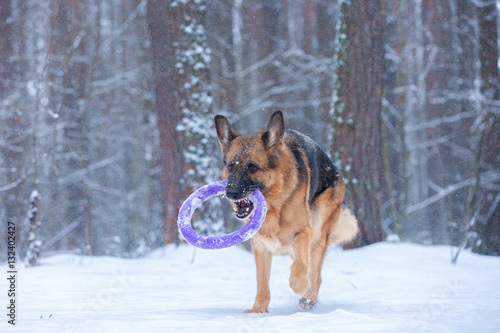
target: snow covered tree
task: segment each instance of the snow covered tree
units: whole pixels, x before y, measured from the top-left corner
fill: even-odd
[[[39,219],[38,214],[39,204],[40,200],[38,191],[34,190],[30,195],[30,199],[28,215],[28,220],[30,228],[28,234],[28,248],[26,256],[28,262],[32,267],[38,264],[41,256],[42,242],[39,238],[40,237],[39,230],[41,223]]]
[[[148,6],[149,27],[152,39],[153,63],[155,79],[156,102],[162,157],[162,179],[165,207],[165,243],[177,242],[177,226],[176,222],[178,209],[185,195],[201,185],[214,180],[218,174],[216,157],[214,155],[217,143],[213,126],[213,116],[211,112],[212,99],[210,95],[209,68],[211,53],[207,43],[205,24],[206,6],[205,1],[149,1]],[[199,223],[200,228],[210,230],[219,210],[215,207],[209,210],[214,212],[204,221]],[[215,229],[220,228],[220,223]]]
[[[184,159],[187,165],[187,170],[183,179],[183,184],[189,193],[203,185],[217,180],[220,175],[219,163],[216,153],[219,149],[213,123],[212,103],[209,66],[211,61],[211,51],[208,45],[206,27],[206,2],[202,0],[196,1],[174,1],[171,5],[171,9],[182,12],[178,42],[173,43],[176,49],[176,66],[179,87],[178,92],[178,107],[182,112],[182,119],[176,129],[183,138],[182,142],[184,147]],[[220,201],[210,201],[201,210],[201,219],[193,223],[200,233],[212,234],[222,231],[223,223],[221,216]]]

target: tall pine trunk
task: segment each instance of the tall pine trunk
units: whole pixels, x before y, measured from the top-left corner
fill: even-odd
[[[16,102],[13,97],[15,93],[17,83],[16,78],[21,74],[17,69],[17,62],[13,59],[20,58],[15,46],[17,42],[21,44],[25,36],[17,33],[14,25],[12,1],[1,1],[0,6],[0,122],[0,137],[4,143],[0,148],[0,182],[1,186],[0,197],[0,218],[2,222],[0,226],[0,245],[7,244],[7,221],[18,222],[23,210],[21,197],[25,179],[19,173],[25,162],[24,135],[26,123],[16,108]],[[0,260],[7,260],[6,254],[1,254]],[[18,240],[20,227],[18,227],[16,236]],[[17,15],[25,15],[23,12]]]
[[[156,111],[160,138],[160,156],[164,217],[164,244],[178,243],[177,223],[177,209],[182,200],[183,194],[182,187],[180,182],[184,173],[184,162],[182,146],[176,129],[181,117],[181,112],[178,107],[175,65],[175,42],[179,33],[179,13],[171,8],[169,2],[161,0],[152,0],[148,2],[147,15],[148,27],[151,37],[151,44],[155,94],[156,98],[154,107]]]
[[[478,15],[480,31],[479,40],[480,49],[481,77],[482,113],[476,121],[477,129],[481,137],[478,147],[480,157],[478,174],[482,172],[495,171],[498,177],[500,173],[500,77],[498,65],[500,58],[499,53],[498,36],[500,28],[499,9],[493,2],[478,8]],[[479,240],[475,242],[474,250],[482,254],[495,255],[500,255],[500,194],[498,190],[478,189],[476,196],[471,195],[471,205],[473,209],[480,209],[479,220],[475,227]],[[482,182],[478,175],[477,185]],[[477,208],[473,205],[480,206]]]
[[[384,234],[381,224],[382,178],[383,167],[382,162],[381,121],[382,77],[384,57],[383,38],[383,29],[384,23],[382,3],[375,1],[361,3],[354,1],[350,4],[346,1],[342,6],[342,27],[340,33],[345,35],[345,39],[340,39],[341,45],[338,57],[336,90],[337,96],[334,107],[334,130],[332,146],[332,157],[339,158],[342,164],[342,172],[346,178],[347,188],[347,202],[352,204],[360,225],[360,232],[351,246],[358,247],[384,240]]]

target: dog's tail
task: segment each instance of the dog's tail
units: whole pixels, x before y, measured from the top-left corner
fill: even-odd
[[[358,225],[357,219],[346,205],[342,203],[340,215],[338,221],[333,226],[330,235],[330,244],[340,244],[347,243],[355,238],[359,230]]]

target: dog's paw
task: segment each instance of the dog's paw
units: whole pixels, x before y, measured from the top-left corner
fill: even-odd
[[[306,298],[301,298],[299,301],[299,305],[302,310],[305,311],[310,311],[315,309],[317,305],[318,304],[314,301]]]
[[[267,308],[263,309],[257,308],[251,308],[253,309],[249,309],[244,312],[247,313],[269,313],[268,309]]]

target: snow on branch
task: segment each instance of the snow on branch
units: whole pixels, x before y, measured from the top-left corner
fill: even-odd
[[[118,153],[106,159],[100,161],[96,163],[92,164],[85,168],[74,172],[60,179],[59,180],[60,185],[61,184],[69,182],[82,177],[89,172],[93,171],[100,168],[105,167],[114,163],[122,158],[122,153],[120,150]]]
[[[18,178],[17,180],[8,184],[1,186],[0,187],[0,192],[4,192],[16,187],[17,186],[24,181],[24,178]]]
[[[439,118],[436,118],[430,121],[414,124],[404,126],[405,132],[410,132],[432,128],[436,128],[438,126],[442,124],[446,124],[456,122],[468,118],[475,116],[477,113],[470,111],[468,112],[462,112],[451,116],[447,116]]]
[[[436,202],[454,192],[468,186],[473,185],[476,181],[477,178],[473,177],[454,184],[442,189],[441,191],[417,204],[409,205],[406,209],[406,214],[408,215],[412,213],[422,209]],[[500,181],[500,171],[496,170],[493,170],[480,174],[480,185],[483,186],[496,181]]]

